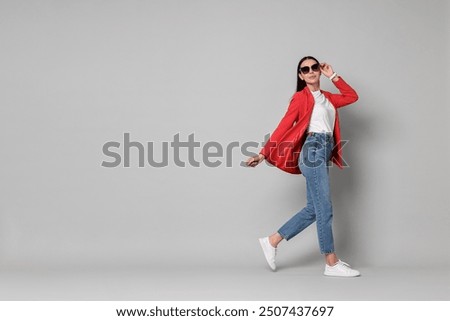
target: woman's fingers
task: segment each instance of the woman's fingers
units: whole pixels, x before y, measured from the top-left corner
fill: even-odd
[[[249,158],[246,162],[247,166],[255,166],[253,165],[254,161],[255,161],[253,157]]]
[[[330,77],[332,75],[333,71],[331,65],[330,65],[326,63],[321,63],[320,65],[321,69],[325,76]]]
[[[256,166],[258,163],[259,165],[259,159],[252,157],[248,159],[246,163],[248,167],[249,166],[253,167]]]

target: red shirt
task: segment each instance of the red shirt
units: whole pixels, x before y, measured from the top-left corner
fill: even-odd
[[[294,94],[290,102],[286,113],[260,152],[268,162],[282,170],[292,174],[302,174],[298,165],[298,160],[300,152],[307,135],[307,130],[315,102],[310,90],[307,86],[304,89]],[[337,81],[333,83],[341,93],[335,94],[321,90],[324,95],[334,107],[336,111],[334,129],[333,133],[335,145],[332,152],[332,162],[342,169],[342,158],[341,141],[338,112],[338,108],[348,105],[358,100],[358,96],[354,89],[347,84],[340,76]]]

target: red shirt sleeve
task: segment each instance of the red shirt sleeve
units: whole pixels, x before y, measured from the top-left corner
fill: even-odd
[[[332,82],[337,88],[340,92],[340,94],[332,94],[331,96],[332,104],[337,108],[343,107],[350,104],[355,102],[358,100],[358,96],[355,90],[343,80],[343,78],[339,76],[339,78],[336,82]]]
[[[285,114],[272,134],[262,149],[261,148],[260,154],[262,154],[267,158],[270,152],[270,148],[275,146],[279,140],[283,135],[289,129],[298,121],[299,111],[299,106],[300,100],[299,102],[298,92],[292,98]]]

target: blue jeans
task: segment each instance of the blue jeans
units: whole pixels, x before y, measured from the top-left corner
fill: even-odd
[[[295,236],[315,221],[316,221],[318,238],[321,254],[334,253],[334,245],[332,229],[332,221],[333,215],[331,197],[329,182],[329,167],[331,164],[331,154],[334,142],[332,133],[314,133],[307,136],[299,156],[299,166],[303,175],[306,179],[307,197],[307,202],[306,206],[285,223],[277,232],[285,239],[288,240]]]

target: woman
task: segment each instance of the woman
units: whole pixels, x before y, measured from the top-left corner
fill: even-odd
[[[359,276],[360,272],[350,267],[350,265],[340,260],[335,253],[332,229],[332,219],[333,215],[329,182],[329,167],[333,161],[342,170],[343,164],[341,147],[338,108],[342,107],[357,101],[358,95],[340,76],[335,73],[330,65],[326,63],[321,63],[313,57],[307,56],[300,60],[297,69],[297,92],[293,95],[286,113],[273,133],[258,155],[250,158],[246,161],[247,166],[255,167],[264,159],[282,170],[292,174],[298,174],[302,173],[306,180],[307,198],[307,205],[283,225],[278,231],[267,237],[259,239],[266,259],[272,270],[276,270],[275,258],[278,244],[284,239],[288,240],[295,236],[311,224],[316,221],[320,250],[326,261],[324,275],[329,276],[352,277]],[[322,74],[329,78],[341,93],[335,94],[320,90],[320,78]]]

